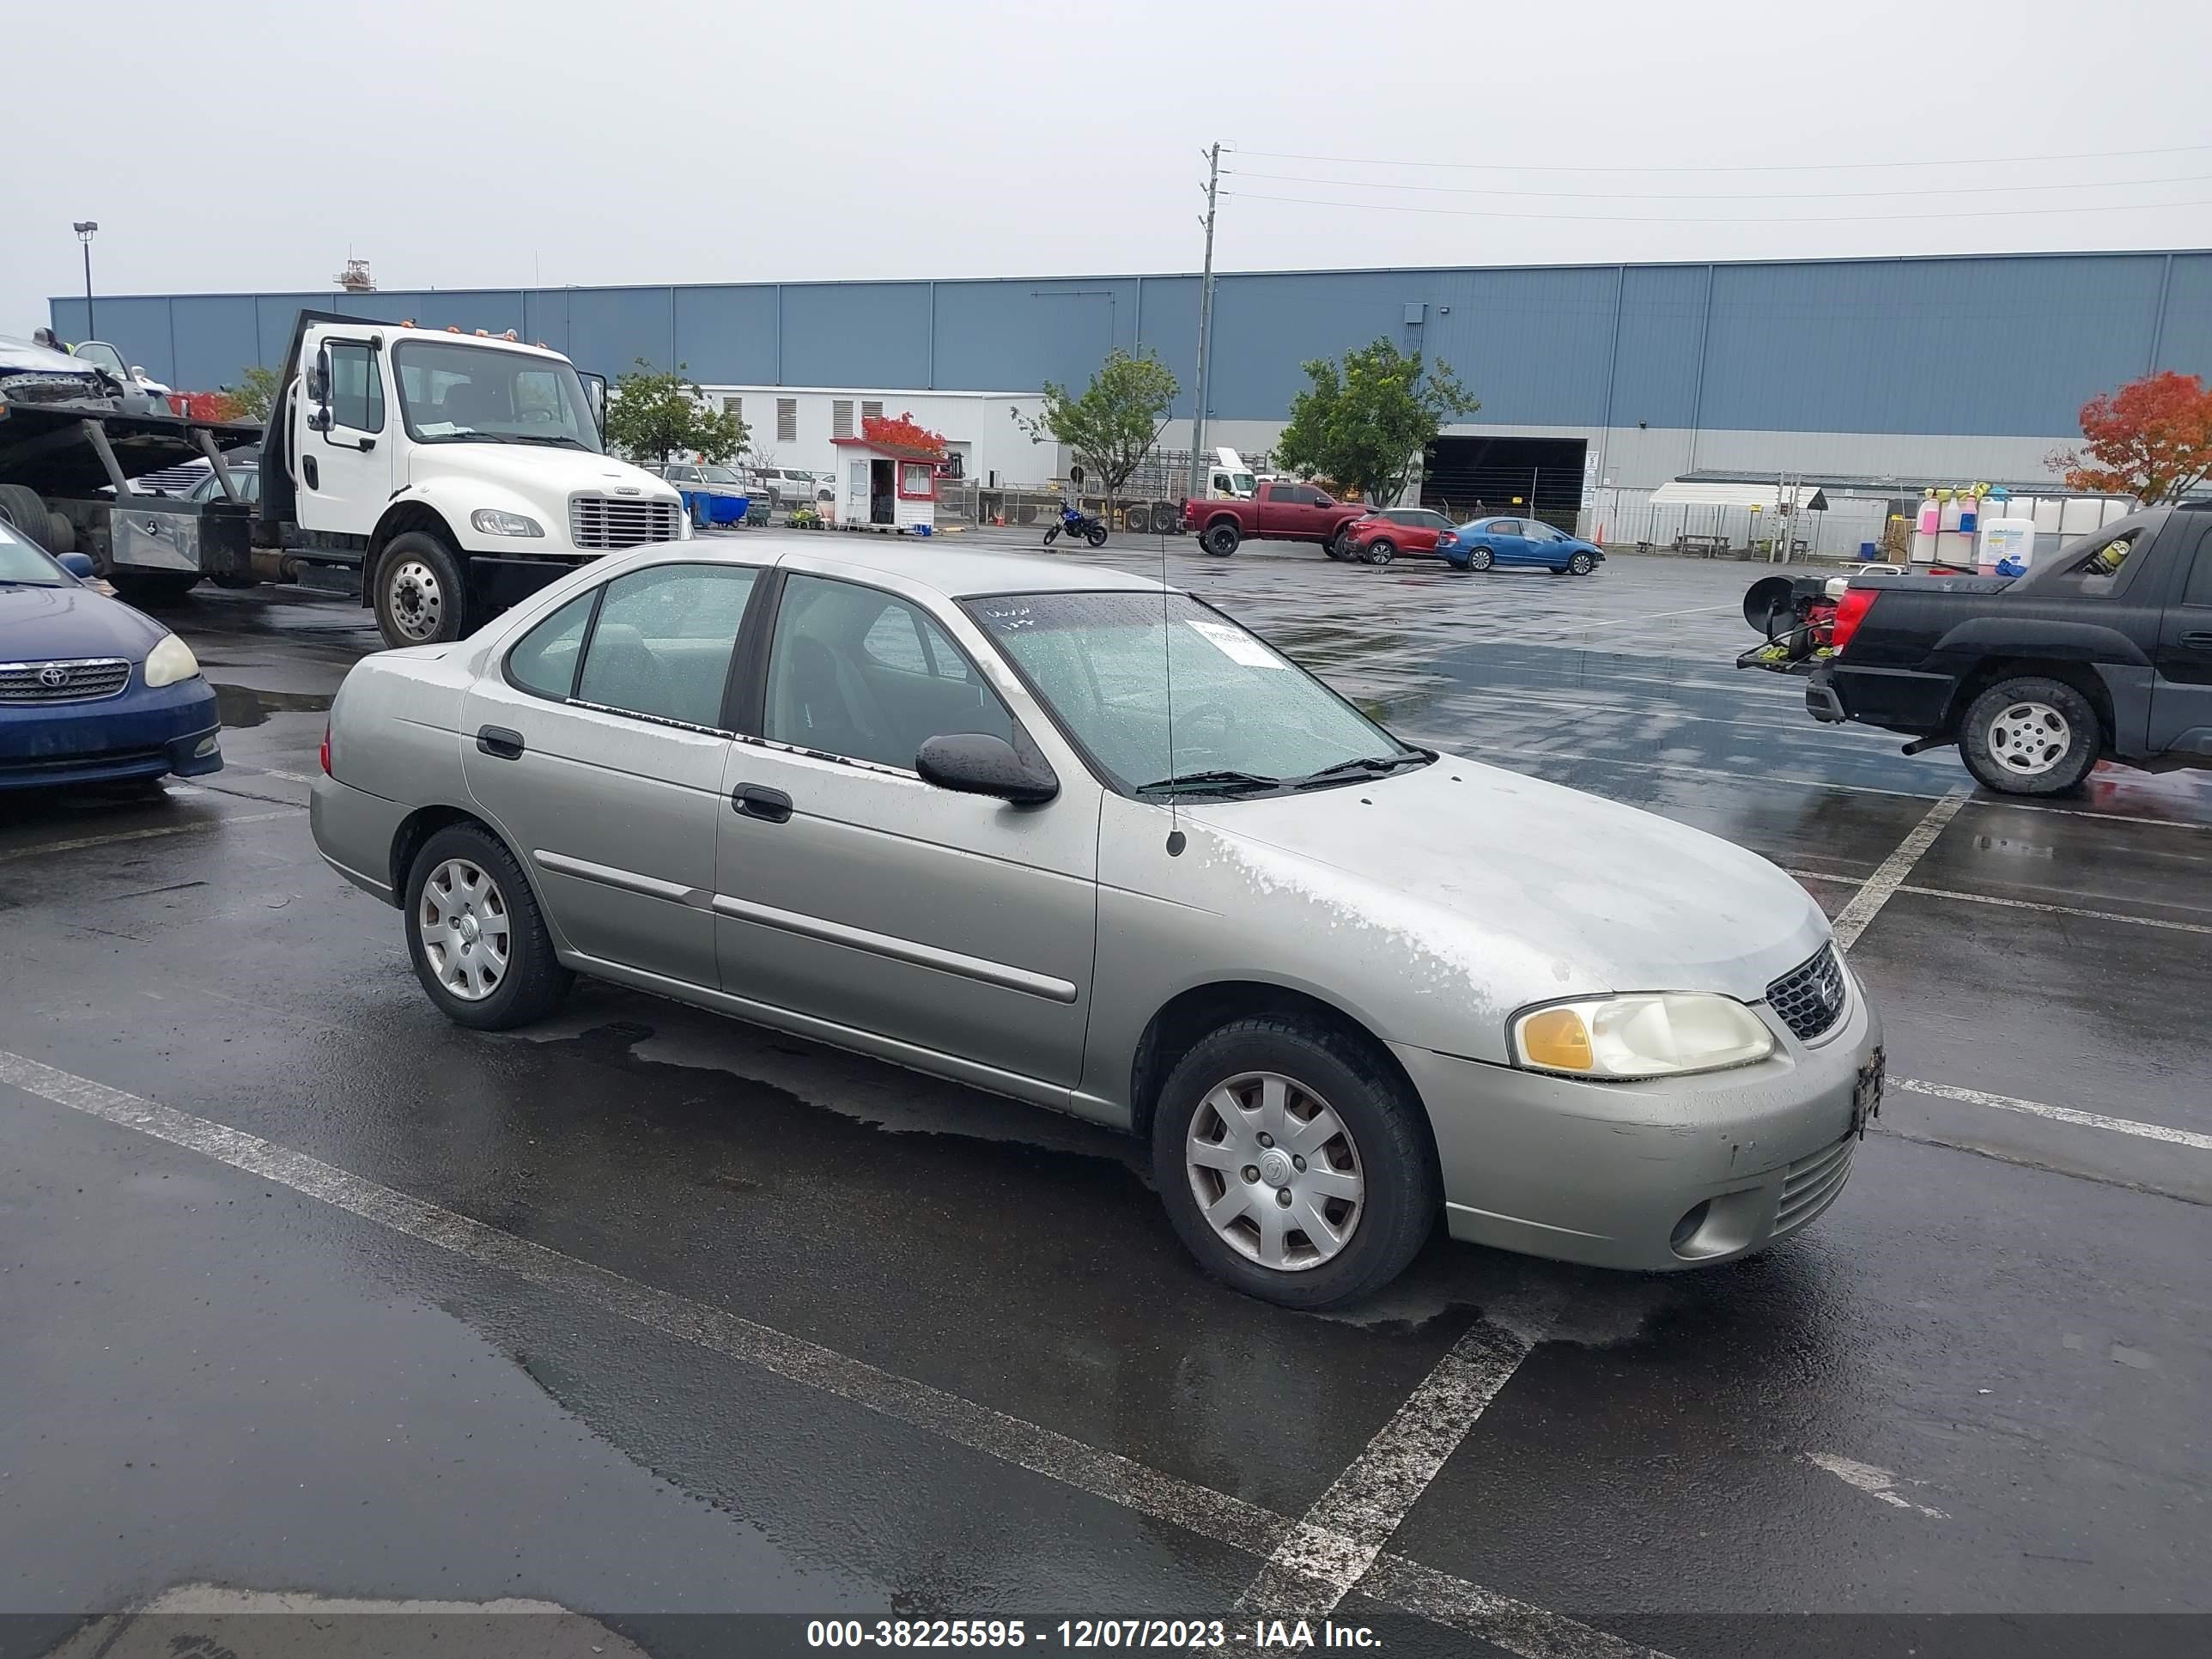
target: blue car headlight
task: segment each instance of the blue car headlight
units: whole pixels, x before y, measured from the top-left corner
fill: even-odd
[[[192,651],[179,636],[173,633],[164,636],[150,651],[143,665],[144,684],[151,690],[198,677],[201,671]]]

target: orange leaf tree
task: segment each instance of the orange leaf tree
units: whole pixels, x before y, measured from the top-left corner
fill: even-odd
[[[181,401],[183,407],[180,412],[195,420],[227,422],[246,418],[238,401],[227,392],[187,392],[173,394],[172,403]]]
[[[2052,470],[2063,472],[2066,486],[2075,490],[2131,496],[2148,505],[2176,500],[2212,475],[2212,392],[2197,375],[2164,370],[2131,381],[2113,392],[2093,398],[2080,411],[2083,447],[2055,452],[2048,459]]]

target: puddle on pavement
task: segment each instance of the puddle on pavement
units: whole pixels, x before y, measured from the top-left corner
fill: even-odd
[[[211,682],[217,698],[220,723],[225,727],[240,728],[261,726],[271,714],[295,712],[325,712],[332,707],[335,693],[281,692]]]

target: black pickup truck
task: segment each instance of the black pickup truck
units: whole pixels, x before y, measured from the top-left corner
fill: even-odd
[[[1823,722],[1859,721],[1911,735],[1907,753],[1954,742],[1975,779],[1996,792],[2051,796],[2077,787],[2100,757],[2154,771],[2212,765],[2212,502],[2137,512],[2039,560],[2020,578],[1918,574],[1856,576],[1836,603],[1829,653],[1812,662],[1806,693],[1808,711]]]

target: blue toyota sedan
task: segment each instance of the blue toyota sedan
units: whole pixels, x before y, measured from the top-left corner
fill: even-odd
[[[186,642],[146,615],[89,586],[90,561],[79,553],[55,558],[5,523],[0,523],[0,790],[150,780],[169,774],[197,776],[222,767],[216,698]]]
[[[1568,535],[1534,518],[1492,516],[1477,519],[1440,533],[1436,544],[1437,555],[1458,569],[1482,571],[1493,568],[1542,568],[1556,574],[1589,575],[1605,559],[1604,552],[1593,543]]]

